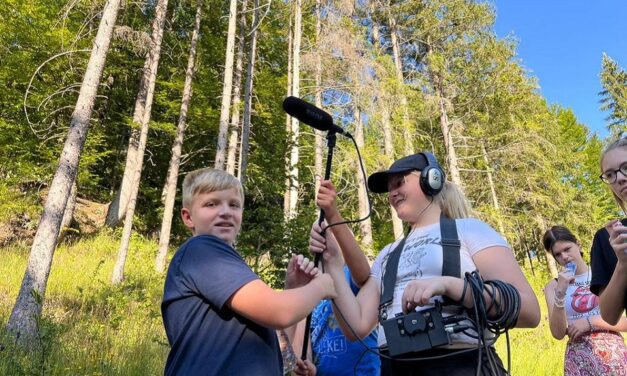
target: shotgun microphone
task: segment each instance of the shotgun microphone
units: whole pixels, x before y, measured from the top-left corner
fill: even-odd
[[[292,96],[288,96],[283,102],[283,108],[286,113],[304,123],[309,125],[318,130],[328,132],[336,132],[348,136],[348,133],[342,128],[334,124],[332,116],[321,109],[299,98]]]

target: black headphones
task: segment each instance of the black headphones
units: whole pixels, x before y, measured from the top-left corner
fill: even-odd
[[[425,194],[429,196],[435,196],[443,189],[445,180],[445,175],[434,155],[428,152],[421,152],[420,154],[424,156],[428,165],[420,171],[420,187]]]

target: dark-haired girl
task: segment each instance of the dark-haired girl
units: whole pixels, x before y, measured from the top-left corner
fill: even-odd
[[[558,264],[563,267],[569,264],[574,265],[574,270],[570,271],[566,269],[559,273],[558,278],[552,280],[545,286],[545,296],[549,314],[549,324],[552,336],[560,341],[565,335],[569,337],[565,355],[564,372],[565,376],[602,375],[627,375],[627,350],[620,332],[627,330],[627,320],[623,319],[616,325],[611,325],[604,321],[600,315],[598,301],[598,297],[591,293],[590,288],[591,270],[583,259],[579,242],[571,231],[561,226],[553,226],[543,235],[543,246],[550,253]]]

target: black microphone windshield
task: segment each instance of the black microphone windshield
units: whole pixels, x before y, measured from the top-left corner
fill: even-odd
[[[286,113],[302,122],[322,131],[332,131],[343,134],[346,132],[343,129],[333,123],[333,119],[331,115],[315,106],[297,97],[289,96],[283,102],[283,108]]]

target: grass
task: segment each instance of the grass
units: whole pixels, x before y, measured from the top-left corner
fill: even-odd
[[[511,375],[539,375],[554,376],[563,375],[563,361],[566,344],[566,340],[559,341],[553,338],[550,332],[548,321],[548,314],[543,291],[544,286],[549,278],[548,276],[533,277],[530,273],[525,273],[538,298],[541,310],[541,320],[539,326],[533,329],[517,329],[510,331]],[[496,349],[504,364],[507,368],[507,342],[504,334],[497,340]]]
[[[168,351],[168,346],[160,315],[160,306],[164,277],[156,274],[153,267],[157,244],[140,237],[133,237],[127,261],[125,282],[119,287],[111,287],[110,280],[120,238],[109,232],[104,232],[91,238],[84,238],[72,245],[63,245],[56,251],[48,284],[43,314],[40,324],[43,350],[35,354],[26,354],[11,346],[7,339],[0,340],[4,349],[0,353],[0,375],[153,375],[162,374]],[[543,318],[538,328],[512,330],[510,337],[513,375],[562,375],[565,341],[554,341],[549,332],[542,288],[548,277],[530,277],[531,283],[538,295]],[[30,249],[24,245],[15,245],[0,251],[0,277],[0,326],[6,324],[18,292]],[[497,342],[497,349],[505,365],[507,364],[506,342],[504,336]]]
[[[43,349],[39,354],[25,354],[3,341],[5,348],[0,354],[0,375],[29,375],[34,374],[57,375],[149,375],[162,374],[168,351],[167,341],[161,320],[160,307],[164,277],[156,274],[153,269],[156,244],[137,237],[133,238],[125,271],[126,279],[122,285],[115,287],[110,284],[111,275],[120,241],[110,233],[105,233],[69,246],[63,245],[56,251],[48,284],[44,308],[40,324]],[[26,264],[29,249],[22,245],[0,251],[0,273],[4,280],[0,288],[0,324],[6,324],[17,295]]]

